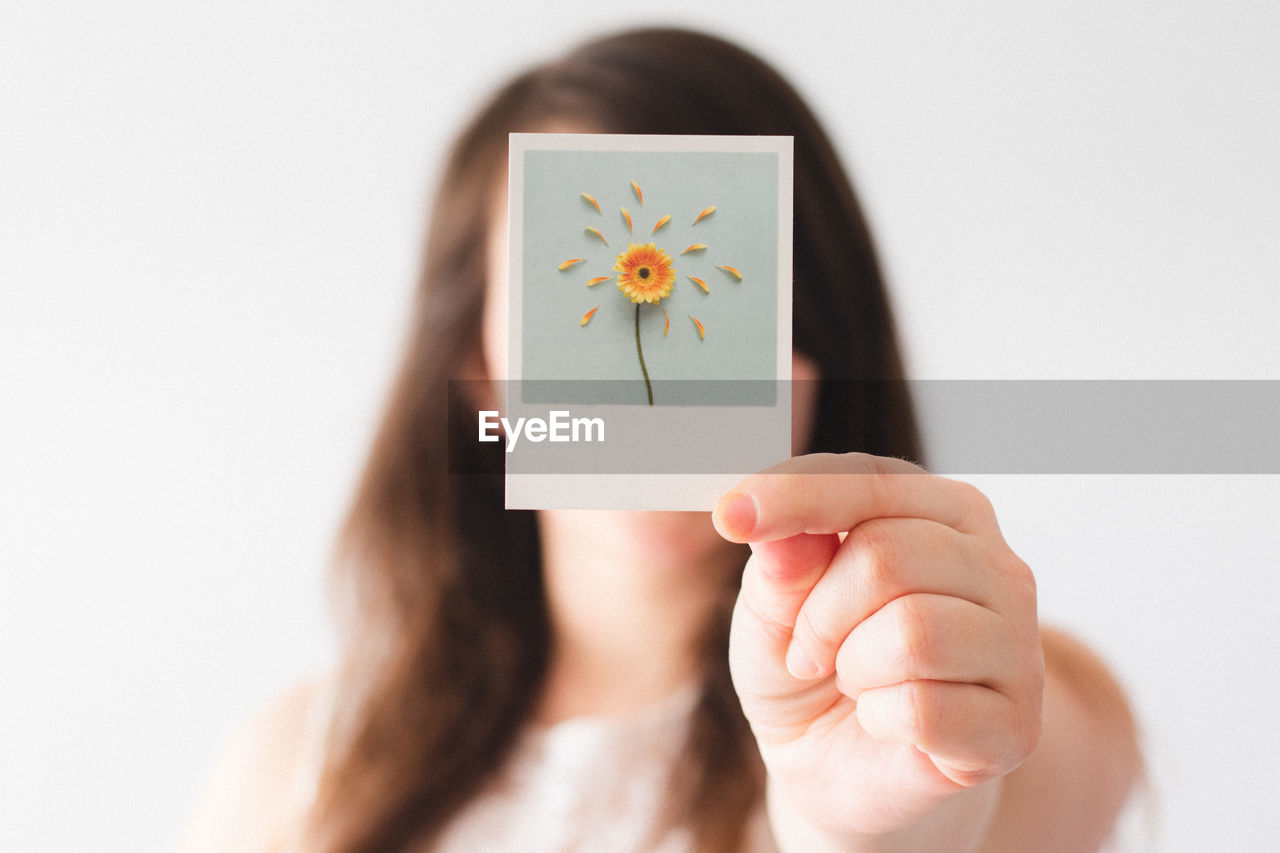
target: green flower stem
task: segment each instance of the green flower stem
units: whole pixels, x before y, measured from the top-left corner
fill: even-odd
[[[640,311],[641,303],[636,303],[635,318],[635,333],[637,350],[646,386],[648,397],[648,404],[653,407],[653,394],[651,385],[644,359],[641,343],[640,334]]]

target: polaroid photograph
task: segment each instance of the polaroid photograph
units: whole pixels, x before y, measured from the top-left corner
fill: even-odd
[[[778,463],[790,456],[792,138],[584,134],[511,134],[510,139],[508,234],[508,369],[504,412],[481,413],[480,440],[506,442],[506,507],[710,510],[717,497],[741,478]]]

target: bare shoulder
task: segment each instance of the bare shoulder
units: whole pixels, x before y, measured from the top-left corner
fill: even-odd
[[[995,851],[1014,850],[1097,850],[1108,837],[1116,819],[1142,775],[1142,762],[1135,720],[1124,691],[1100,657],[1079,640],[1062,631],[1045,627],[1042,631],[1046,677],[1043,711],[1043,727],[1040,743],[1029,759],[1005,779],[1003,794],[986,849]]]
[[[241,722],[224,747],[184,829],[176,850],[182,853],[200,853],[231,850],[265,853],[279,849],[294,802],[315,722],[315,705],[321,700],[327,679],[318,675],[289,687]]]

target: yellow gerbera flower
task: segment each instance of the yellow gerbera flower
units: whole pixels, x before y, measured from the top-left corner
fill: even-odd
[[[614,269],[618,274],[618,288],[636,304],[647,302],[656,304],[670,294],[676,277],[671,258],[653,243],[642,245],[631,243],[626,252],[618,254]]]

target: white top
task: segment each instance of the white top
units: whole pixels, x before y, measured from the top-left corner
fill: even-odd
[[[685,829],[669,830],[654,840],[672,769],[681,752],[699,688],[693,684],[663,702],[621,715],[573,718],[551,725],[530,725],[521,733],[510,759],[448,825],[431,848],[432,853],[581,853],[605,850],[620,853],[686,853],[694,848]],[[307,745],[294,791],[298,829],[314,797],[323,755],[324,737],[334,698],[331,682],[316,690],[307,722]],[[762,806],[748,818],[743,853],[777,853]],[[299,849],[296,842],[281,845],[284,851]]]
[[[517,743],[512,759],[446,829],[435,849],[441,851],[527,851],[531,853],[562,853],[566,851],[652,851],[656,853],[680,853],[693,849],[687,830],[668,831],[656,840],[653,836],[673,767],[681,752],[698,690],[690,687],[660,704],[621,716],[573,718],[554,725],[528,727]],[[775,850],[762,810],[751,819],[745,851]]]

